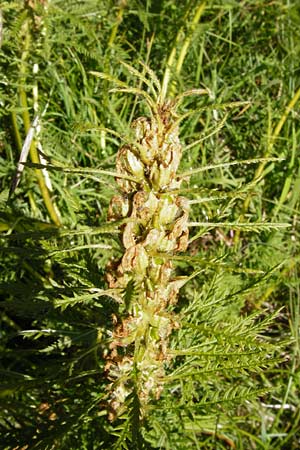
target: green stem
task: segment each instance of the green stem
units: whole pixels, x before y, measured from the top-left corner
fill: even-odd
[[[112,30],[108,43],[108,48],[110,48],[112,47],[116,37],[119,26],[121,24],[123,17],[125,7],[127,2],[123,0],[120,5],[116,20],[116,21],[112,29]]]
[[[198,23],[199,22],[203,12],[204,12],[206,5],[205,1],[198,6],[198,7],[195,14],[190,26],[189,34],[187,35],[180,52],[176,66],[176,76],[178,77],[181,71],[187,52],[190,45],[193,34]],[[174,81],[171,85],[170,92],[170,97],[174,97],[176,93],[176,84]]]
[[[269,139],[266,152],[265,153],[264,158],[268,158],[272,153],[276,140],[280,134],[281,130],[287,119],[290,113],[293,109],[300,97],[300,86],[297,91],[289,103],[286,107],[285,110]],[[239,221],[242,222],[245,220],[245,216],[249,208],[250,203],[252,196],[250,193],[245,200],[243,205],[242,214],[240,217]],[[260,179],[263,173],[267,161],[262,161],[255,172],[253,179],[253,182]],[[238,230],[235,236],[235,245],[239,242],[240,235],[240,231]]]
[[[175,41],[173,48],[172,48],[167,62],[163,80],[162,84],[162,88],[160,97],[160,101],[163,102],[168,94],[168,98],[169,97],[174,97],[176,89],[176,85],[174,82],[172,83],[168,93],[168,86],[170,81],[171,76],[171,72],[175,64],[176,53],[177,51],[177,47],[182,38],[183,32],[183,27],[181,27],[178,32]],[[185,39],[180,52],[175,69],[176,75],[179,76],[183,65],[184,60],[191,42],[192,36],[196,26],[199,21],[204,10],[206,6],[206,2],[202,2],[198,7],[195,14],[191,24],[189,32]],[[189,10],[185,16],[186,20],[189,13]]]
[[[30,116],[28,110],[28,105],[26,92],[24,87],[26,80],[26,65],[30,47],[30,31],[29,20],[27,17],[23,25],[24,37],[24,46],[21,58],[20,72],[21,83],[19,89],[19,99],[22,110],[22,115],[25,133],[27,135],[31,126]],[[46,208],[51,219],[57,226],[61,226],[61,221],[58,213],[51,199],[50,192],[46,184],[43,173],[41,169],[35,169],[35,173],[38,181],[39,186]],[[40,161],[35,141],[33,140],[30,147],[30,155],[31,161],[35,164],[40,164]],[[21,143],[20,136],[17,127],[16,117],[12,115],[14,133],[19,146]]]

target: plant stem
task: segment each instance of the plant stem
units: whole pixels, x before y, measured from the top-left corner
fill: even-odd
[[[295,94],[285,109],[285,110],[268,141],[267,149],[264,155],[264,158],[268,158],[272,153],[276,140],[280,134],[281,130],[287,119],[290,113],[293,109],[300,97],[300,86]],[[240,222],[243,222],[245,220],[245,216],[249,208],[250,203],[252,196],[250,193],[246,198],[243,205],[242,214],[239,219]],[[268,161],[262,161],[257,168],[254,175],[252,182],[258,181],[262,175],[264,169]],[[240,237],[240,230],[238,230],[235,236],[235,244],[237,245],[239,241]],[[274,211],[277,212],[277,210]]]
[[[27,94],[25,89],[26,75],[26,68],[30,47],[30,28],[29,19],[26,17],[22,28],[24,35],[24,46],[21,58],[20,73],[20,77],[21,81],[19,89],[19,99],[22,110],[22,115],[25,133],[27,134],[31,126],[30,116],[28,110]],[[35,172],[44,202],[49,215],[51,219],[57,226],[61,226],[61,222],[57,208],[52,201],[49,189],[48,189],[42,170],[36,168]],[[37,149],[36,142],[33,140],[30,146],[30,153],[31,161],[35,164],[40,164],[40,160]],[[18,131],[16,119],[15,115],[12,115],[13,126],[16,139],[20,146],[20,136]]]
[[[166,65],[166,67],[162,84],[161,101],[164,101],[167,95],[172,98],[176,95],[176,86],[175,82],[172,83],[170,88],[168,92],[169,83],[171,76],[171,72],[174,68],[177,49],[178,45],[182,38],[183,34],[183,27],[181,27],[178,32],[176,37],[174,46],[172,48],[168,59]],[[206,6],[206,2],[202,2],[198,7],[191,23],[189,32],[186,37],[184,42],[181,48],[175,69],[176,76],[179,76],[189,47],[191,42],[193,33],[204,11]],[[187,19],[189,10],[184,18]]]

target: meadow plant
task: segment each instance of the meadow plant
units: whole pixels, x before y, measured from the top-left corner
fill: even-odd
[[[4,450],[102,449],[127,450],[203,448],[209,450],[299,448],[299,370],[299,311],[297,267],[297,220],[300,185],[296,154],[298,132],[296,108],[300,97],[293,54],[297,53],[298,11],[290,2],[171,2],[35,0],[5,1],[0,9],[1,120],[0,169],[1,293],[2,347],[0,432]]]

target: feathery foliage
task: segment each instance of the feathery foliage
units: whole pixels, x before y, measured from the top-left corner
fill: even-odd
[[[1,7],[1,148],[0,194],[1,398],[0,426],[3,449],[235,449],[299,449],[299,304],[298,257],[299,167],[296,150],[299,139],[299,76],[296,63],[299,55],[300,12],[296,1],[256,2],[137,1],[3,0]]]

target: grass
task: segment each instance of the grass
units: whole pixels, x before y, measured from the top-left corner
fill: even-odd
[[[1,51],[0,200],[1,259],[1,409],[0,420],[3,448],[76,449],[120,448],[205,449],[298,449],[300,424],[299,395],[299,188],[299,96],[300,10],[295,0],[198,2],[78,1],[38,1],[28,2],[2,2],[3,25]],[[107,419],[106,406],[108,381],[105,376],[105,358],[116,316],[123,313],[115,302],[118,293],[109,291],[104,277],[108,261],[122,254],[116,224],[106,222],[109,203],[116,191],[115,156],[121,145],[132,142],[131,120],[150,113],[137,90],[149,94],[149,78],[155,83],[155,73],[162,84],[161,98],[174,98],[191,89],[201,89],[203,94],[183,97],[178,111],[183,152],[179,173],[183,179],[180,193],[190,200],[190,242],[188,251],[173,258],[178,276],[188,278],[173,309],[177,322],[169,343],[173,363],[166,366],[166,387],[160,399],[151,401],[147,420],[138,422],[134,394],[121,420],[111,423]],[[36,116],[40,126],[28,147],[29,155],[17,187],[7,201],[26,136]],[[131,88],[131,93],[121,91],[117,79]],[[140,434],[134,434],[134,419],[139,423]]]

